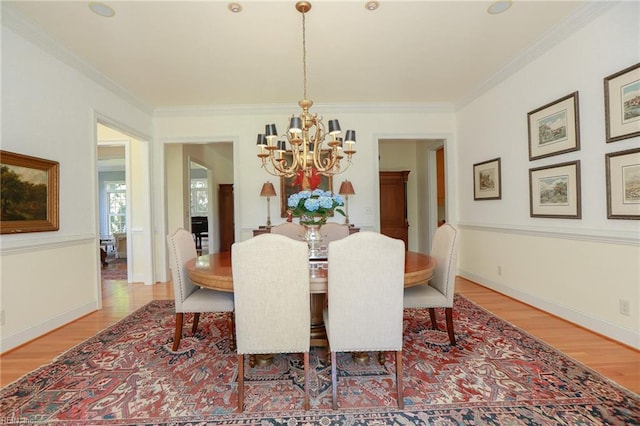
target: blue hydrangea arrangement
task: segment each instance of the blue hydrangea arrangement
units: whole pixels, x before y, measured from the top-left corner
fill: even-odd
[[[321,225],[326,223],[328,217],[335,212],[339,213],[344,216],[345,214],[339,207],[344,206],[344,201],[341,195],[319,189],[316,189],[312,191],[304,190],[289,196],[288,201],[288,209],[291,213],[293,217],[300,217],[300,223],[304,225]]]

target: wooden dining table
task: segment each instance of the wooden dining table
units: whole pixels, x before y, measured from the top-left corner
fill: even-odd
[[[233,292],[233,278],[231,262],[231,251],[226,251],[197,257],[187,262],[186,267],[189,277],[196,285],[220,291]],[[311,346],[327,346],[327,340],[323,320],[322,312],[326,304],[326,296],[328,285],[327,259],[311,259],[309,263],[311,303]],[[409,287],[426,283],[431,279],[436,263],[433,257],[421,253],[406,251],[405,256],[404,287]]]

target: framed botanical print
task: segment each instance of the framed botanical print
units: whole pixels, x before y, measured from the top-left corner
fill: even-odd
[[[638,136],[640,136],[640,62],[616,73],[604,78],[605,108],[606,140],[607,143]]]
[[[578,92],[574,92],[528,113],[529,161],[568,152],[580,150],[579,116]]]
[[[0,151],[0,158],[1,178],[0,183],[2,204],[0,222],[1,234],[51,231],[57,231],[59,227],[59,163],[54,161],[29,156],[6,151]]]
[[[640,148],[605,154],[606,166],[607,210],[607,217],[610,219],[640,219]]]
[[[501,158],[495,158],[497,159],[490,160],[480,163],[474,164],[473,168],[474,176],[474,200],[492,200],[501,199]]]
[[[581,219],[581,213],[580,161],[564,163],[530,169],[530,217],[536,217]]]

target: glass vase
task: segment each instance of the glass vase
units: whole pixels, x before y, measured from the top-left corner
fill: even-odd
[[[320,257],[320,250],[322,239],[320,231],[320,224],[307,224],[309,225],[304,225],[306,229],[305,238],[309,247],[309,258]]]

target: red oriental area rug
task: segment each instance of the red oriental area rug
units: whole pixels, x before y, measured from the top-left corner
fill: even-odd
[[[203,314],[199,332],[192,336],[188,324],[178,352],[171,351],[174,322],[173,301],[152,302],[96,336],[62,354],[59,358],[0,390],[2,424],[24,424],[31,423],[79,425],[163,424],[180,425],[281,425],[385,425],[390,424],[409,425],[624,425],[640,423],[640,398],[462,297],[455,296],[454,317],[458,346],[450,347],[446,332],[432,330],[426,310],[405,310],[404,362],[405,411],[398,410],[395,389],[395,366],[391,354],[383,367],[374,355],[367,367],[354,363],[349,353],[338,356],[340,410],[331,410],[330,368],[326,362],[326,350],[313,348],[311,352],[311,411],[303,412],[302,355],[277,355],[272,365],[253,369],[246,366],[245,413],[237,413],[237,355],[229,349],[229,323],[219,314]]]

